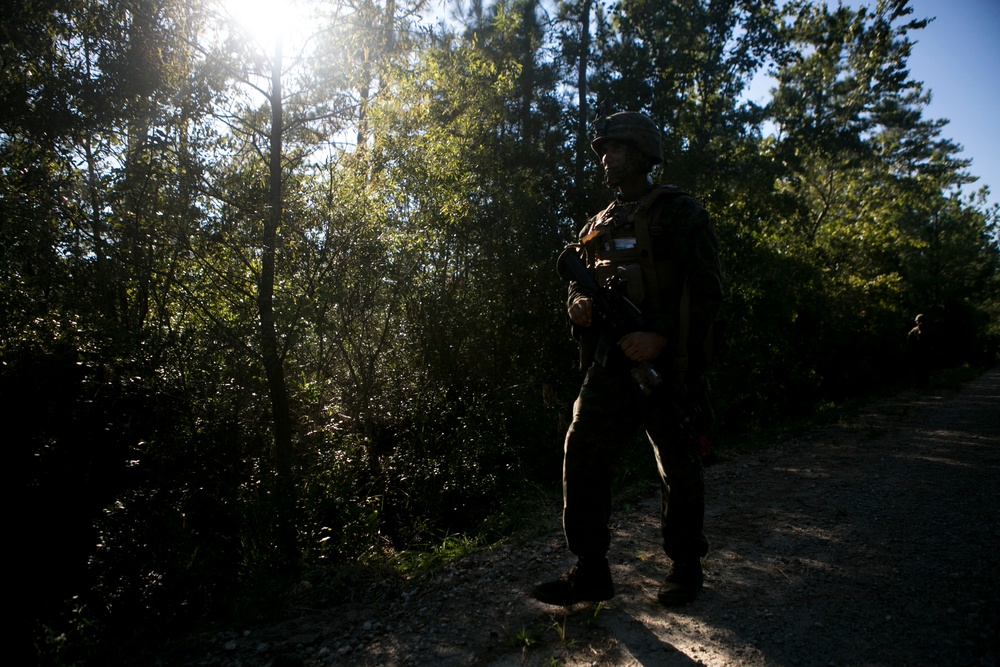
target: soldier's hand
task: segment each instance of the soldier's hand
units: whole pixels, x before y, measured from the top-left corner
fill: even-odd
[[[622,338],[619,344],[626,356],[633,361],[638,362],[656,359],[668,342],[666,336],[656,332],[639,331],[630,334]]]
[[[574,301],[568,310],[568,314],[571,321],[574,324],[581,327],[589,327],[592,322],[593,314],[593,303],[591,298],[587,297],[582,297]]]

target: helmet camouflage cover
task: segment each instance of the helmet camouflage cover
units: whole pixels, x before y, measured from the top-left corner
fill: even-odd
[[[591,145],[595,152],[600,153],[600,144],[610,140],[617,140],[630,144],[650,158],[653,164],[660,164],[663,160],[662,143],[660,132],[654,122],[645,114],[638,112],[620,112],[598,118],[595,122],[595,135]]]

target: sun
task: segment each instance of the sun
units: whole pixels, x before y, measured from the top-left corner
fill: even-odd
[[[296,33],[304,24],[308,9],[306,0],[219,0],[224,14],[236,23],[241,31],[263,48],[268,48],[279,37],[287,43],[295,38]]]

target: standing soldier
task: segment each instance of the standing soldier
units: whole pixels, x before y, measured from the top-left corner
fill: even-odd
[[[615,595],[607,558],[610,542],[611,485],[618,457],[642,426],[652,444],[662,484],[661,519],[663,546],[673,565],[657,595],[662,605],[681,605],[695,599],[703,584],[702,560],[709,546],[704,534],[704,481],[698,445],[690,427],[680,422],[673,404],[687,405],[689,414],[702,414],[708,423],[711,414],[705,377],[706,343],[723,298],[717,238],[706,211],[693,197],[675,188],[653,185],[649,173],[663,158],[660,131],[650,118],[638,112],[624,112],[597,119],[592,147],[601,158],[606,184],[617,193],[614,201],[585,225],[577,246],[598,285],[616,284],[641,311],[648,326],[614,341],[603,331],[593,297],[571,280],[566,310],[581,348],[581,363],[586,372],[565,442],[563,486],[564,494],[563,524],[568,547],[579,560],[562,578],[535,586],[532,596],[544,603],[567,606],[583,601],[603,601]],[[648,395],[633,378],[633,368],[647,361],[664,381]]]
[[[925,314],[918,314],[915,319],[914,326],[908,333],[906,339],[906,352],[914,384],[919,387],[926,387],[929,383],[932,355],[932,342],[927,331]]]

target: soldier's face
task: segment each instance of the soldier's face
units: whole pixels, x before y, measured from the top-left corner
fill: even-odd
[[[616,140],[608,140],[601,145],[601,163],[605,170],[605,183],[611,188],[617,188],[633,179],[645,177],[641,155],[627,144]]]
[[[621,176],[627,163],[627,145],[619,141],[613,140],[605,142],[601,147],[601,163],[605,170],[606,178],[610,185],[617,185],[615,181],[619,181]]]

